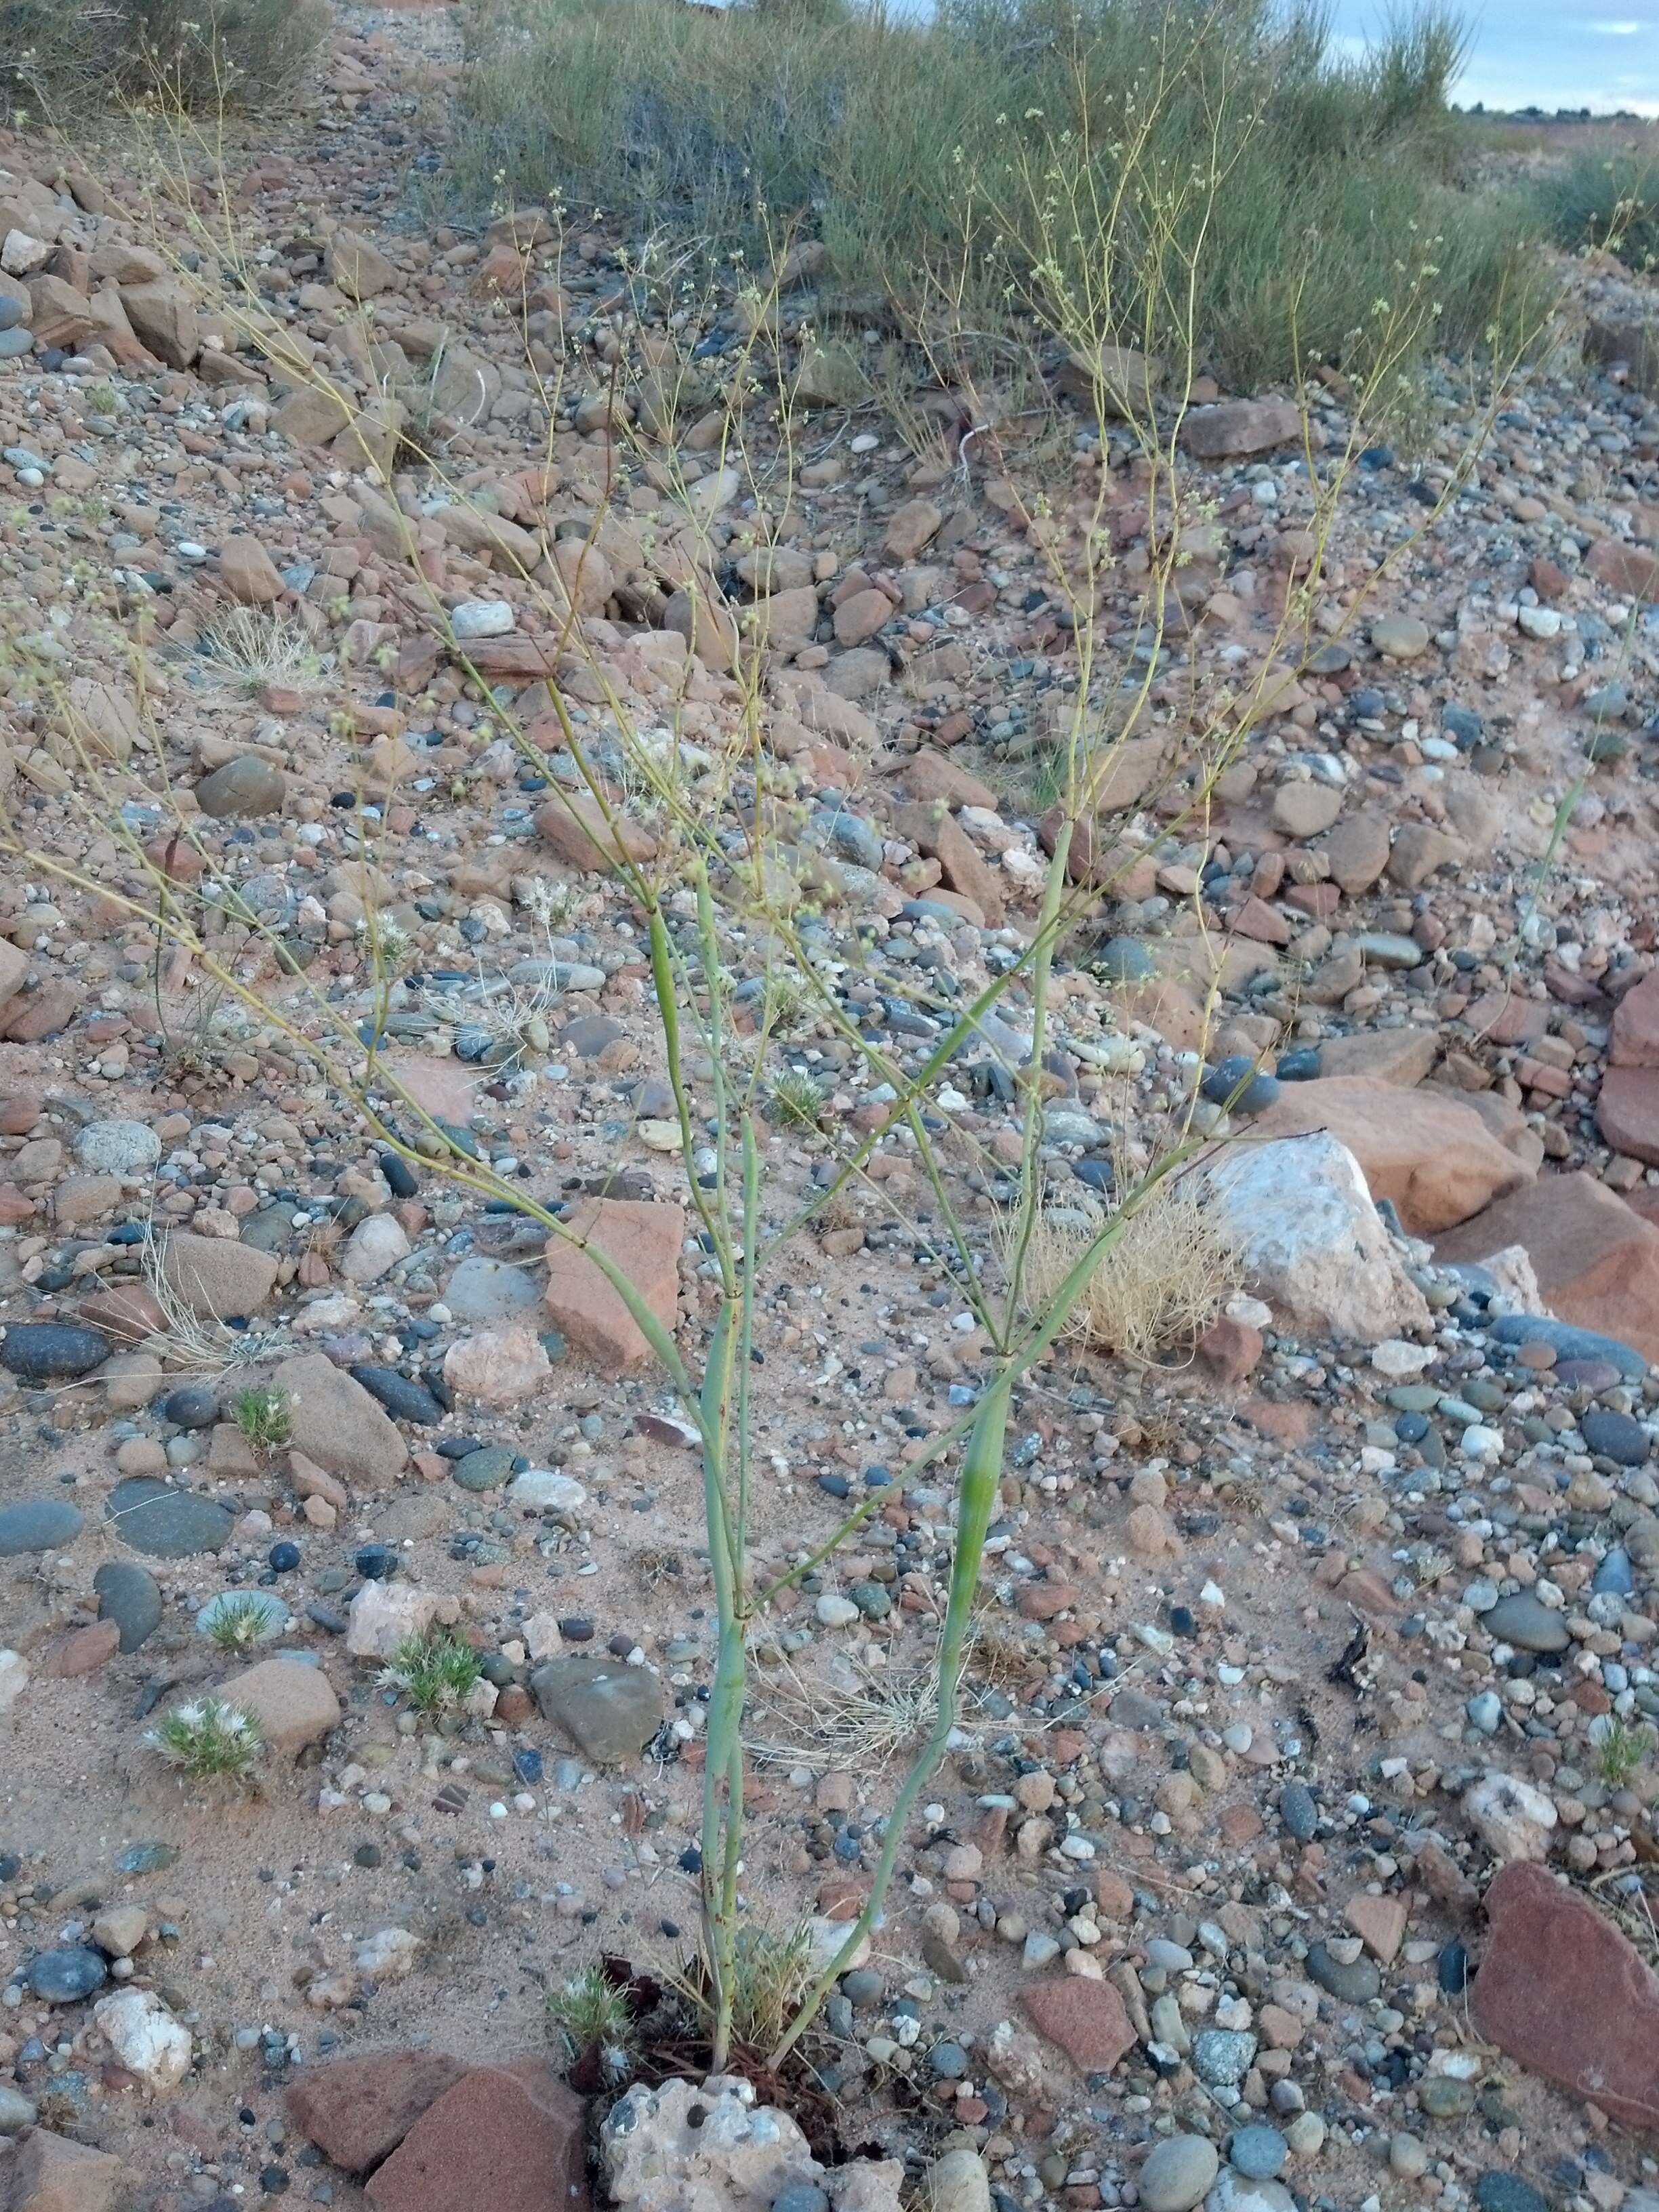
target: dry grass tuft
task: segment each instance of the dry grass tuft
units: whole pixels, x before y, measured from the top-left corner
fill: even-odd
[[[158,1353],[169,1369],[211,1379],[258,1357],[259,1345],[219,1322],[202,1318],[180,1297],[167,1278],[163,1264],[163,1240],[158,1239],[153,1217],[146,1219],[140,1254],[143,1279],[166,1316],[166,1328],[146,1340],[146,1348]]]
[[[314,686],[322,672],[320,659],[308,631],[296,618],[276,609],[238,605],[216,615],[202,629],[198,645],[204,654],[237,682],[253,690],[270,684],[298,690]]]
[[[1170,1177],[1155,1186],[1127,1219],[1117,1241],[1104,1251],[1066,1327],[1069,1339],[1139,1363],[1173,1347],[1189,1347],[1219,1314],[1243,1282],[1240,1255],[1220,1230],[1194,1179]],[[1045,1218],[1038,1222],[1025,1261],[1024,1298],[1029,1310],[1043,1311],[1091,1241],[1091,1231],[1058,1225]]]
[[[933,1723],[938,1710],[937,1676],[932,1668],[891,1670],[858,1666],[842,1668],[840,1678],[807,1680],[788,1666],[758,1677],[757,1689],[757,1735],[750,1745],[756,1756],[774,1764],[867,1771],[881,1768],[917,1742]]]

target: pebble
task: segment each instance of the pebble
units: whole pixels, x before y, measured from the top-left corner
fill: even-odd
[[[1374,1960],[1362,1954],[1350,1962],[1340,1961],[1323,1942],[1316,1942],[1309,1949],[1305,1967],[1310,1979],[1343,2002],[1366,2003],[1380,1994],[1382,1981],[1380,1969]]]
[[[27,1987],[43,2002],[57,2004],[79,2002],[103,1985],[107,1978],[107,1967],[102,1954],[85,1946],[73,1945],[38,1954],[27,1965],[25,1976]]]
[[[1530,1591],[1522,1591],[1503,1598],[1481,1617],[1481,1626],[1496,1641],[1510,1644],[1521,1650],[1541,1653],[1559,1652],[1566,1648],[1570,1640],[1564,1614],[1547,1607]]]
[[[1272,2179],[1282,2170],[1287,2153],[1285,2137],[1276,2130],[1264,2124],[1253,2124],[1235,2130],[1229,2142],[1227,2154],[1230,2163],[1237,2171],[1254,2181]]]

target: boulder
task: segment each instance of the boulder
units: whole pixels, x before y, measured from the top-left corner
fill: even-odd
[[[349,299],[361,301],[376,296],[395,286],[398,273],[387,258],[364,237],[344,228],[337,233],[326,249],[325,264],[329,279]]]
[[[444,1380],[457,1395],[491,1407],[507,1407],[534,1395],[551,1374],[550,1362],[535,1329],[525,1322],[511,1322],[481,1329],[452,1346],[444,1360]]]
[[[99,2001],[94,2007],[94,2019],[119,2064],[154,2090],[164,2092],[176,2088],[190,2069],[193,2041],[189,2028],[174,2017],[160,1996],[151,1990],[125,1990]]]
[[[372,1580],[364,1583],[348,1607],[346,1651],[352,1658],[390,1660],[405,1638],[423,1635],[435,1619],[439,1602],[436,1594],[403,1582],[387,1583]]]
[[[242,532],[228,536],[221,544],[218,559],[218,579],[230,597],[241,605],[259,605],[272,604],[282,596],[284,587],[282,578],[269,555],[257,539]]]
[[[1659,1068],[1659,969],[1653,969],[1620,998],[1613,1019],[1609,1057],[1615,1067]]]
[[[1278,1099],[1253,1122],[1252,1137],[1271,1138],[1325,1128],[1357,1158],[1374,1200],[1389,1200],[1408,1234],[1429,1236],[1462,1222],[1533,1180],[1531,1169],[1493,1139],[1478,1115],[1457,1100],[1435,1090],[1408,1090],[1356,1078],[1322,1079],[1285,1085]]]
[[[553,1236],[546,1248],[548,1278],[544,1297],[550,1318],[574,1347],[609,1372],[621,1373],[644,1364],[652,1358],[649,1345],[617,1291],[580,1247],[587,1243],[602,1251],[628,1278],[664,1328],[672,1334],[677,1319],[679,1250],[684,1236],[684,1217],[678,1204],[597,1199],[583,1202],[567,1217],[565,1234]]]
[[[1372,1344],[1427,1324],[1428,1310],[1376,1209],[1357,1159],[1335,1137],[1322,1132],[1298,1138],[1237,1146],[1213,1156],[1205,1170],[1220,1225],[1238,1247],[1251,1284],[1296,1333],[1314,1338]]]
[[[201,337],[195,307],[182,285],[170,279],[120,287],[120,301],[134,332],[151,353],[176,370],[188,370],[200,352]]]
[[[1597,1104],[1597,1126],[1602,1138],[1615,1153],[1650,1164],[1659,1164],[1659,1067],[1614,1064],[1605,1070]]]
[[[1659,1230],[1586,1170],[1547,1176],[1499,1201],[1436,1241],[1436,1258],[1444,1262],[1479,1262],[1510,1246],[1522,1246],[1530,1260],[1540,1296],[1550,1311],[1563,1321],[1620,1340],[1650,1360],[1659,1361]]]
[[[655,857],[656,841],[638,824],[629,820],[620,805],[612,809],[610,821],[590,794],[556,792],[538,811],[535,819],[537,832],[556,857],[567,866],[593,872],[613,870],[624,864],[640,865]]]

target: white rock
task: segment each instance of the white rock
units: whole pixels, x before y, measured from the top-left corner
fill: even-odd
[[[672,2080],[653,2089],[636,2084],[612,2107],[601,2126],[601,2157],[613,2203],[645,2212],[766,2212],[785,2188],[796,2185],[822,2185],[823,2172],[796,2122],[780,2110],[754,2104],[752,2089],[727,2077],[714,2077],[702,2087],[690,2081]]]
[[[20,278],[35,273],[43,268],[53,251],[50,243],[21,230],[13,228],[8,231],[0,249],[0,268],[9,276]]]
[[[836,1594],[827,1593],[817,1598],[815,1607],[815,1617],[820,1624],[828,1627],[842,1627],[849,1626],[859,1618],[859,1608],[852,1600]]]
[[[1220,1225],[1239,1247],[1253,1285],[1292,1328],[1308,1336],[1376,1343],[1429,1322],[1427,1304],[1410,1279],[1370,1198],[1362,1171],[1352,1154],[1328,1133],[1317,1132],[1304,1136],[1236,1146],[1222,1152],[1205,1170]]]
[[[431,1626],[439,1603],[437,1595],[408,1583],[367,1581],[350,1602],[345,1644],[349,1656],[391,1660],[404,1638],[422,1634]]]
[[[459,640],[477,640],[504,635],[514,631],[516,618],[512,606],[504,600],[464,601],[450,611],[449,620],[452,634]]]
[[[1374,1346],[1370,1357],[1370,1364],[1378,1372],[1394,1380],[1407,1379],[1422,1373],[1437,1355],[1436,1346],[1410,1343],[1396,1339],[1388,1339]]]
[[[506,1494],[508,1502],[522,1510],[572,1512],[586,1502],[587,1493],[580,1483],[560,1471],[533,1468],[521,1471],[508,1486]]]
[[[1544,1860],[1549,1853],[1551,1834],[1557,1824],[1557,1811],[1551,1798],[1530,1782],[1493,1770],[1474,1783],[1465,1794],[1462,1807],[1477,1831],[1500,1861]]]
[[[405,1978],[413,1970],[422,1944],[421,1939],[406,1929],[394,1926],[381,1929],[359,1947],[355,1962],[358,1972],[381,1981]]]
[[[0,1649],[0,1713],[6,1711],[25,1689],[30,1678],[27,1664],[16,1651]]]
[[[103,1999],[93,2007],[94,2021],[120,2064],[155,2090],[173,2089],[183,2080],[191,2065],[192,2040],[189,2029],[174,2018],[154,1991],[129,1990]]]
[[[362,1286],[375,1281],[412,1250],[410,1241],[400,1223],[391,1213],[374,1213],[357,1223],[338,1261],[339,1273],[348,1279]]]

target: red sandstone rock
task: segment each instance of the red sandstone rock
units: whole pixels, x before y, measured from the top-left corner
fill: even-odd
[[[1535,1864],[1518,1863],[1502,1869],[1486,1894],[1491,1939],[1472,1992],[1473,2017],[1480,2033],[1528,2069],[1593,2103],[1626,2126],[1659,2135],[1659,1980],[1626,1938],[1588,1900]]]
[[[389,2156],[429,2106],[459,2081],[466,2069],[460,2061],[441,2053],[402,2050],[341,2061],[308,2071],[289,2087],[284,2101],[289,2121],[336,2166],[354,2175],[367,2172]]]
[[[1039,2033],[1062,2050],[1082,2073],[1109,2073],[1136,2040],[1122,2000],[1115,1986],[1106,1982],[1068,1975],[1046,1980],[1020,1993],[1023,2006]]]
[[[584,2151],[583,2102],[546,2068],[532,2063],[509,2069],[485,2067],[470,2072],[428,2107],[368,2183],[367,2196],[377,2212],[469,2212],[469,2208],[487,2208],[487,2212],[569,2212],[587,2203]]]

